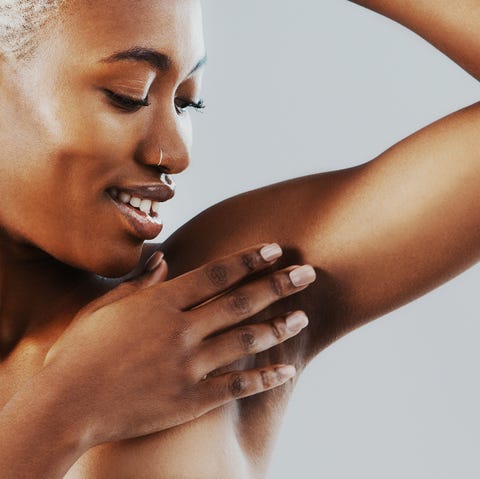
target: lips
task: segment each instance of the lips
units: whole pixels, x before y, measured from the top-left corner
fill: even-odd
[[[122,221],[133,234],[140,239],[145,240],[150,240],[159,235],[163,227],[163,224],[159,214],[161,203],[170,199],[174,196],[174,182],[166,175],[162,175],[164,180],[161,184],[136,186],[114,187],[108,189],[107,193],[121,215]]]

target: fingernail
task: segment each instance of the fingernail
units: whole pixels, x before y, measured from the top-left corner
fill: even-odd
[[[300,287],[305,286],[311,283],[316,280],[316,275],[315,271],[312,266],[306,265],[294,269],[290,272],[289,276],[292,283],[295,287]]]
[[[294,366],[290,365],[285,365],[287,366],[281,366],[275,369],[276,372],[278,376],[282,377],[283,380],[287,380],[295,376],[296,374],[296,369]]]
[[[308,319],[305,313],[300,311],[297,311],[292,314],[286,318],[286,323],[289,330],[293,332],[298,331],[305,328],[308,324]]]
[[[272,261],[278,258],[282,255],[282,250],[281,248],[278,244],[275,243],[265,246],[260,250],[260,254],[263,259],[268,262]]]
[[[163,252],[157,251],[150,257],[145,266],[145,271],[147,272],[151,272],[155,270],[160,265],[163,260],[164,254]]]

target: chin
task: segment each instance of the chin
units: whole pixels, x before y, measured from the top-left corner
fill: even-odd
[[[79,258],[75,261],[64,261],[68,264],[76,268],[93,273],[106,278],[120,278],[132,272],[139,263],[142,251],[143,245],[140,245],[134,248],[130,248],[119,251],[112,248],[108,251],[98,251],[87,253],[88,257],[83,260]]]
[[[106,265],[100,268],[95,268],[92,272],[100,276],[113,279],[120,278],[127,275],[132,272],[135,268],[138,262],[135,262],[128,265],[116,263],[117,264]]]
[[[93,270],[96,274],[108,278],[120,278],[127,275],[133,271],[138,265],[140,260],[141,254],[141,248],[137,255],[131,255],[126,258],[125,257],[109,258],[109,261],[102,264]]]

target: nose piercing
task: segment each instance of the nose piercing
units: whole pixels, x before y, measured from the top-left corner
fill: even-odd
[[[162,173],[160,176],[160,181],[167,186],[173,191],[175,191],[176,187],[176,185],[174,181],[171,176],[165,173]]]
[[[164,150],[160,149],[160,158],[158,163],[157,166],[160,166],[163,160],[163,151]]]

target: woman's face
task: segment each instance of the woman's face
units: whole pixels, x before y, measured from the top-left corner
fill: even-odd
[[[93,2],[69,0],[60,20],[48,25],[32,58],[25,63],[2,61],[0,83],[2,98],[0,137],[2,146],[0,157],[1,226],[5,233],[20,242],[33,245],[65,263],[106,276],[120,276],[131,270],[138,261],[143,242],[159,234],[159,220],[151,208],[158,209],[161,218],[161,206],[144,200],[164,201],[172,196],[167,180],[161,180],[162,171],[173,174],[183,171],[189,163],[191,143],[191,123],[188,109],[200,100],[201,66],[205,55],[199,2],[195,0],[97,0]],[[128,195],[143,201],[142,207],[148,214],[122,203],[128,200]]]

